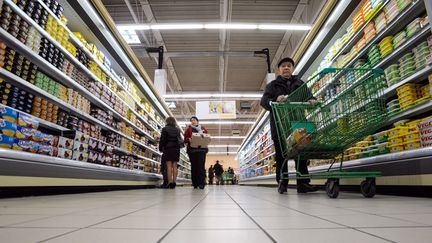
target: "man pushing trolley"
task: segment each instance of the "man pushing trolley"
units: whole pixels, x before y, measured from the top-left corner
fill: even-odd
[[[283,58],[278,65],[280,76],[274,81],[268,84],[260,104],[271,113],[271,131],[276,153],[278,192],[282,194],[287,191],[288,178],[297,179],[297,191],[300,193],[316,191],[316,187],[309,184],[310,179],[327,179],[326,185],[326,191],[329,197],[334,198],[338,197],[340,179],[366,178],[360,185],[361,192],[366,197],[374,197],[376,190],[375,177],[379,176],[381,172],[361,172],[343,171],[343,151],[350,146],[382,127],[387,119],[385,100],[381,98],[386,84],[382,69],[348,69],[327,68],[311,78],[305,83],[296,77],[291,75],[295,63],[289,58]],[[332,163],[326,172],[308,173],[307,164],[310,159],[331,159]],[[330,97],[326,97],[322,102],[317,102],[310,89],[312,86],[316,94],[332,85],[337,86],[338,92]],[[287,164],[288,159],[294,159],[296,163],[296,173],[288,173]],[[337,157],[340,161],[339,168],[332,168]]]

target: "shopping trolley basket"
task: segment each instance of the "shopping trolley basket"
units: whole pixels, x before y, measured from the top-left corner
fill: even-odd
[[[343,171],[343,151],[350,146],[379,129],[387,119],[385,99],[381,98],[386,84],[382,69],[346,69],[328,68],[316,75],[303,85],[287,96],[285,102],[272,102],[272,109],[277,129],[278,137],[285,163],[290,159],[334,159],[326,172],[315,173],[307,175],[299,173],[298,167],[296,174],[281,171],[281,179],[291,178],[296,179],[327,179],[326,186],[326,191],[329,197],[336,198],[339,192],[339,179],[366,178],[361,184],[362,194],[366,197],[374,197],[376,190],[375,177],[380,176],[381,172],[351,172]],[[320,97],[324,101],[316,102],[310,102],[317,98],[312,95],[311,88],[317,96],[327,90],[333,90]],[[342,157],[338,171],[330,171],[338,156]]]

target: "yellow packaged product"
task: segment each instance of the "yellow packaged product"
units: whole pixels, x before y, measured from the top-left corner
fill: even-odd
[[[405,142],[420,141],[420,134],[417,132],[411,132],[409,133],[404,136],[404,140]]]
[[[408,127],[400,126],[393,128],[388,130],[389,138],[395,137],[402,136],[408,133]]]
[[[408,142],[404,143],[405,150],[408,150],[417,149],[421,147],[421,145],[420,141],[410,141],[412,142]]]
[[[401,144],[397,144],[389,146],[390,148],[391,153],[404,151],[405,149],[405,148],[404,144],[400,143]]]
[[[406,84],[396,89],[398,94],[401,93],[410,92],[408,91],[413,91],[417,90],[417,89],[419,85],[415,84],[408,83],[410,84]]]
[[[392,145],[399,144],[404,142],[404,138],[403,137],[405,136],[397,136],[399,137],[395,137],[389,138],[389,143]]]

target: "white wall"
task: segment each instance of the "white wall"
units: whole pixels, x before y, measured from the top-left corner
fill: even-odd
[[[207,155],[206,159],[206,163],[205,167],[207,170],[210,166],[211,165],[215,164],[216,160],[218,160],[221,162],[219,163],[223,165],[224,170],[226,170],[229,168],[227,167],[232,167],[234,169],[239,169],[239,162],[235,160],[235,155],[226,155],[220,154],[222,155]]]

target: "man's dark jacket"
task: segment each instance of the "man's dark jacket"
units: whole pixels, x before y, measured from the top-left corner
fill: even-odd
[[[283,95],[289,95],[295,90],[302,86],[304,83],[301,79],[294,75],[287,79],[283,78],[282,76],[278,76],[275,80],[266,85],[265,91],[261,99],[261,106],[266,110],[270,111],[270,122],[272,138],[273,140],[277,140],[277,130],[271,107],[270,102],[275,102],[278,96]],[[312,93],[310,91],[306,86],[303,86],[305,90],[301,93],[304,93],[300,97],[289,100],[295,102],[308,101],[309,99],[313,99]]]
[[[216,163],[213,167],[214,172],[216,176],[221,176],[223,173],[224,172],[222,167],[221,165]]]

